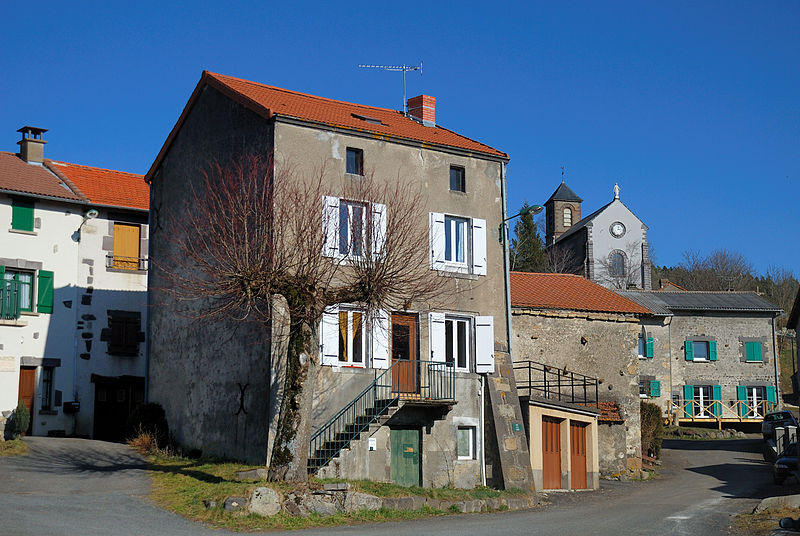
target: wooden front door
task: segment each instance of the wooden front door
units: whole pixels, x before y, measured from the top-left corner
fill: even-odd
[[[560,433],[560,420],[548,417],[543,417],[542,430],[543,474],[543,489],[557,489],[561,488],[561,456]]]
[[[392,392],[403,397],[418,397],[420,392],[419,363],[417,356],[416,317],[415,315],[392,313],[392,329],[391,346],[393,371],[392,372]]]
[[[32,424],[34,420],[34,401],[36,390],[36,367],[21,367],[19,378],[19,392],[18,399],[24,403],[29,413],[30,417],[29,426],[25,435],[30,435],[32,431]]]
[[[586,447],[586,423],[570,422],[570,445],[571,467],[571,489],[587,489],[587,471],[586,464],[587,460]]]
[[[404,486],[421,486],[420,455],[420,429],[391,429],[390,434],[391,451],[390,476],[394,483]]]

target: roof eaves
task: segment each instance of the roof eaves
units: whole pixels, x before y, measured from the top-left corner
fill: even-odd
[[[87,205],[88,201],[82,198],[61,197],[30,192],[23,192],[23,191],[0,188],[0,193],[17,196],[33,197],[33,198],[50,200],[62,202],[73,203],[83,205]]]

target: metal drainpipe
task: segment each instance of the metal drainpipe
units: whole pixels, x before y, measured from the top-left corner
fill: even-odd
[[[782,408],[782,399],[779,387],[778,372],[778,366],[776,333],[776,329],[775,316],[772,316],[772,325],[773,353],[773,357],[775,377],[776,406],[776,409]]]

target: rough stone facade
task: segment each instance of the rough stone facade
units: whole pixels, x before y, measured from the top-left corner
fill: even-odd
[[[632,474],[641,468],[641,442],[638,376],[639,372],[636,342],[638,319],[632,316],[592,313],[545,311],[517,308],[512,311],[513,341],[516,362],[527,360],[546,364],[596,378],[600,381],[598,397],[600,401],[613,401],[618,402],[624,425],[603,425],[598,428],[599,456],[599,470],[602,477]],[[518,387],[523,379],[517,377]]]

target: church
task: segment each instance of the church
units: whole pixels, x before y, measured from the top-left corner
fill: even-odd
[[[546,244],[551,260],[559,272],[574,273],[611,289],[651,289],[651,268],[648,250],[647,233],[648,228],[620,199],[620,188],[615,183],[612,201],[585,217],[581,219],[581,198],[563,181],[544,205],[546,212]]]

